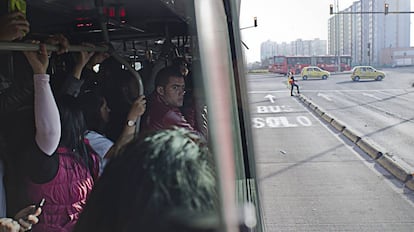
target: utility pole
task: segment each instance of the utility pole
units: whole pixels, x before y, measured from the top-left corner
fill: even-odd
[[[340,37],[339,30],[340,29],[339,22],[339,15],[335,15],[335,19],[336,37],[336,48],[337,62],[337,72],[340,72],[340,53],[339,44],[340,40],[339,35]],[[336,12],[339,12],[339,0],[335,0],[336,4]]]

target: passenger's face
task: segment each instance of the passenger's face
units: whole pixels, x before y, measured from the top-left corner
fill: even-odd
[[[179,107],[183,106],[183,103],[185,91],[185,82],[183,77],[169,77],[169,81],[167,85],[164,87],[159,87],[160,89],[158,90],[159,94],[163,97],[163,99],[167,105],[175,107]]]

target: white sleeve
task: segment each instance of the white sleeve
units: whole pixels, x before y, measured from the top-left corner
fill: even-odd
[[[37,144],[42,151],[48,155],[52,155],[57,148],[60,140],[61,132],[61,128],[59,112],[49,83],[49,74],[34,74],[34,103],[35,121],[36,131],[35,140]]]

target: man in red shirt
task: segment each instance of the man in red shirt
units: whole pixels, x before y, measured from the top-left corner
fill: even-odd
[[[195,118],[193,117],[187,117],[180,111],[179,107],[182,107],[185,93],[185,78],[177,67],[166,67],[159,71],[155,79],[155,89],[148,99],[147,110],[144,115],[143,126],[143,131],[147,132],[150,131],[154,131],[164,129],[168,129],[174,126],[185,128],[191,131],[196,131],[194,128],[194,122],[188,121],[188,118]]]

